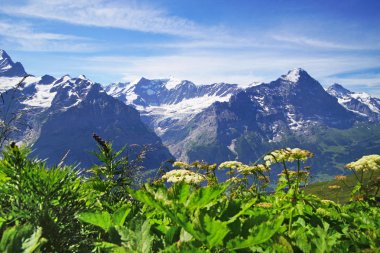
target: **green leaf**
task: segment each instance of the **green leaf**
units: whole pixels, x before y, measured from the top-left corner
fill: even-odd
[[[187,202],[186,207],[192,209],[202,208],[214,203],[215,201],[219,199],[223,192],[225,192],[229,185],[229,184],[224,183],[226,184],[222,184],[214,186],[207,186],[199,189],[191,194]]]
[[[131,211],[131,207],[126,205],[124,206],[123,206],[117,210],[112,214],[112,223],[113,225],[117,225],[122,226],[124,223],[126,218]]]
[[[44,238],[42,238],[42,228],[40,227],[35,230],[35,232],[29,238],[24,241],[22,245],[23,253],[32,253],[39,249],[42,245],[46,243],[48,241]]]
[[[253,229],[252,230],[252,235],[248,236],[246,239],[238,238],[231,240],[227,243],[227,248],[230,250],[235,250],[247,248],[251,247],[255,245],[263,243],[269,240],[280,228],[283,222],[284,218],[285,217],[281,216],[278,218],[273,222],[269,222],[263,223]]]
[[[77,217],[80,221],[94,225],[101,228],[105,231],[108,232],[112,225],[111,216],[108,212],[104,211],[100,213],[98,212],[84,212],[77,215]]]
[[[118,253],[129,253],[132,251],[127,251],[124,247],[120,246],[119,245],[108,242],[97,242],[99,243],[95,243],[96,249],[99,249],[103,251],[101,252]]]
[[[206,235],[207,240],[207,244],[212,248],[215,246],[220,245],[222,244],[223,240],[228,233],[229,233],[229,229],[226,224],[227,223],[221,222],[222,221],[212,219],[209,215],[206,214],[203,218],[203,224],[204,228],[207,232],[207,237]]]

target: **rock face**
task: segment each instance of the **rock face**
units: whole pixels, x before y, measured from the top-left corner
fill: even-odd
[[[89,80],[84,76],[73,78],[67,75],[57,79],[48,75],[40,77],[29,77],[16,89],[10,88],[15,86],[20,79],[15,76],[4,77],[0,78],[0,86],[5,102],[0,109],[5,119],[4,109],[11,103],[12,111],[7,114],[19,113],[18,125],[20,130],[10,137],[16,140],[33,146],[33,155],[43,159],[48,158],[47,163],[52,165],[59,163],[63,156],[69,151],[66,161],[67,164],[80,163],[80,166],[87,167],[95,163],[96,159],[90,152],[96,150],[96,144],[91,135],[96,133],[106,140],[112,140],[115,148],[118,149],[127,144],[150,145],[152,150],[147,154],[145,165],[148,169],[158,168],[162,161],[173,158],[167,148],[163,146],[158,136],[143,123],[137,110],[108,95],[100,85]],[[2,81],[6,85],[1,85]]]
[[[111,85],[107,87],[107,92],[125,103],[132,105],[141,112],[143,118],[158,134],[174,156],[179,160],[189,161],[204,160],[210,162],[219,162],[236,159],[248,163],[254,162],[263,154],[273,149],[287,146],[311,149],[324,162],[315,164],[319,169],[318,173],[334,174],[334,170],[342,167],[344,163],[369,152],[380,152],[380,143],[372,143],[364,145],[369,136],[377,135],[378,128],[374,125],[367,129],[366,124],[376,122],[379,115],[376,111],[377,99],[351,93],[343,88],[333,93],[334,88],[325,89],[303,69],[294,69],[270,83],[260,83],[245,89],[229,84],[218,84],[197,86],[188,81],[174,81],[170,79],[149,80],[144,78],[132,83]],[[352,104],[359,97],[358,104],[354,109],[342,103],[342,98],[347,99],[348,95]]]
[[[283,140],[287,134],[306,135],[311,133],[314,127],[322,126],[345,129],[353,126],[354,122],[364,120],[363,117],[347,110],[338,103],[337,99],[327,93],[320,84],[305,71],[301,69],[296,69],[272,82],[251,87],[232,96],[228,102],[216,103],[194,117],[187,126],[182,129],[166,132],[172,136],[179,136],[166,142],[175,157],[185,160],[206,159],[219,162],[226,159],[243,159],[236,147],[238,139],[247,134],[254,135],[258,142],[277,142]],[[212,149],[210,157],[205,157],[205,149]],[[248,151],[240,148],[240,152],[246,153]],[[167,140],[164,134],[163,139]]]
[[[371,96],[366,93],[356,93],[345,89],[342,85],[338,84],[334,84],[327,88],[327,92],[338,99],[338,102],[348,110],[354,112],[354,113],[368,118],[368,121],[373,122],[380,122],[380,99]]]
[[[188,80],[166,79],[155,79],[151,80],[142,78],[131,83],[122,83],[112,84],[106,87],[107,93],[127,104],[132,105],[140,111],[143,121],[153,129],[159,136],[163,136],[167,130],[180,128],[184,126],[198,113],[205,109],[213,103],[217,101],[228,101],[229,98],[241,90],[236,84],[218,83],[207,85],[196,85]]]
[[[3,50],[0,49],[0,76],[5,77],[16,77],[14,76],[22,77],[26,75],[27,75],[21,63],[18,62],[14,63],[7,53]]]

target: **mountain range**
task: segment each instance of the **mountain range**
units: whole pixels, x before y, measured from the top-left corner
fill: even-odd
[[[93,132],[107,140],[111,140],[115,149],[119,149],[128,144],[136,144],[140,146],[151,145],[144,165],[151,169],[160,167],[161,162],[172,158],[167,148],[163,146],[160,138],[143,123],[137,110],[108,95],[100,84],[92,82],[83,75],[75,78],[66,75],[58,79],[48,75],[37,77],[31,76],[26,78],[22,84],[16,89],[14,88],[26,74],[20,63],[14,63],[2,49],[0,53],[1,68],[0,73],[0,89],[3,99],[0,109],[2,119],[6,122],[15,115],[19,115],[17,121],[19,131],[15,132],[10,138],[28,145],[32,145],[33,151],[32,155],[43,159],[47,159],[47,163],[51,165],[58,164],[67,152],[65,160],[66,164],[74,164],[80,162],[80,166],[87,167],[93,165],[96,161],[95,156],[89,153],[96,150],[96,143],[92,138]],[[8,107],[12,111],[7,111]]]
[[[316,154],[317,158],[313,165],[320,175],[330,175],[337,174],[344,164],[365,154],[380,153],[380,100],[365,93],[355,93],[338,84],[334,84],[326,89],[303,69],[293,69],[270,83],[253,83],[248,87],[243,88],[236,84],[220,83],[197,85],[190,81],[171,78],[165,79],[151,79],[141,78],[133,82],[121,83],[113,83],[104,87],[89,80],[84,76],[73,78],[66,76],[57,79],[48,75],[40,77],[28,77],[18,91],[16,109],[25,112],[23,117],[29,127],[24,127],[16,137],[33,146],[37,155],[56,162],[70,149],[70,162],[77,161],[88,164],[94,160],[82,160],[86,157],[82,150],[88,150],[95,145],[89,136],[94,132],[114,141],[120,146],[125,143],[153,144],[156,150],[152,158],[151,166],[158,166],[159,162],[171,157],[168,151],[177,159],[187,161],[204,160],[208,162],[221,162],[227,160],[238,160],[248,163],[254,162],[263,154],[274,148],[289,146],[307,148]],[[16,81],[27,74],[20,63],[14,63],[4,51],[0,51],[0,92],[10,91]]]

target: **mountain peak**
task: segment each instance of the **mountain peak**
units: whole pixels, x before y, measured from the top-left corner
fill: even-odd
[[[307,72],[304,69],[300,68],[296,68],[291,70],[285,75],[282,75],[281,78],[282,79],[286,81],[292,82],[295,83],[299,81],[300,79],[301,78],[305,76],[309,76]]]
[[[346,96],[352,93],[351,91],[343,87],[342,85],[336,83],[327,88],[327,90],[326,90],[329,94],[337,97]]]
[[[5,51],[5,50],[0,49],[0,76],[9,77],[15,77],[17,76],[22,77],[27,75],[21,63],[18,62],[14,63],[10,57]]]
[[[178,79],[171,76],[166,83],[165,86],[168,90],[174,89],[177,85],[181,83],[182,81]]]

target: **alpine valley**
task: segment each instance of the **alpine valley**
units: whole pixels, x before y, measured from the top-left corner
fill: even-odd
[[[22,112],[20,130],[12,138],[33,146],[34,154],[42,158],[49,158],[48,162],[55,164],[70,150],[67,163],[80,162],[85,165],[95,162],[87,151],[95,149],[95,144],[90,135],[95,132],[106,139],[112,140],[118,148],[126,144],[151,144],[154,150],[146,157],[149,168],[158,168],[161,162],[174,157],[178,160],[190,162],[201,160],[211,163],[218,163],[228,160],[237,160],[247,163],[253,163],[263,154],[280,147],[298,147],[310,150],[318,158],[311,162],[314,179],[325,179],[331,175],[342,174],[344,164],[368,154],[380,153],[380,99],[372,97],[365,93],[357,93],[349,91],[339,84],[335,84],[325,89],[303,69],[294,69],[270,83],[253,83],[247,87],[243,88],[236,84],[220,83],[197,85],[188,80],[142,78],[131,83],[115,83],[105,86],[93,82],[82,76],[74,78],[67,76],[57,78],[47,75],[40,77],[29,76],[16,91],[13,87],[27,74],[20,63],[14,63],[4,50],[0,50],[0,90],[4,99],[2,113],[6,104],[15,101],[12,110]]]

